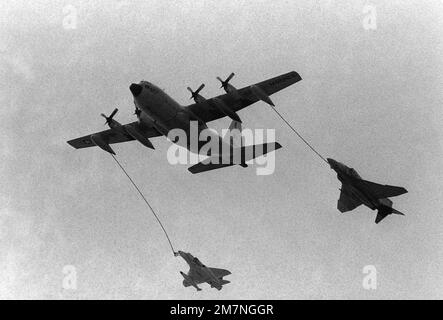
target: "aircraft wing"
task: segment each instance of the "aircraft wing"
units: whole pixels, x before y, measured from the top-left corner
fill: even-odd
[[[401,187],[387,185],[383,185],[364,180],[356,180],[355,182],[358,187],[365,190],[366,191],[371,194],[376,198],[378,199],[383,198],[395,197],[408,192],[405,188]]]
[[[192,266],[191,266],[187,274],[196,284],[200,284],[205,282],[210,278],[203,277],[200,272],[197,272],[197,268]]]
[[[190,267],[190,270],[189,270],[187,275],[192,278],[195,283],[198,284],[206,282],[210,283],[213,282],[211,276],[208,274],[204,276],[203,276],[201,272],[197,272],[196,268],[194,267]],[[223,269],[215,268],[207,268],[213,273],[215,277],[220,278],[231,274],[231,272],[227,270]],[[214,282],[212,284],[215,286]]]
[[[223,94],[200,103],[196,103],[188,106],[186,108],[199,118],[205,122],[209,122],[221,118],[225,116],[225,114],[219,110],[215,104],[214,99],[220,99],[224,104],[235,112],[240,110],[260,100],[251,90],[251,85],[238,90],[238,91],[242,99],[237,100],[228,94]],[[273,94],[301,80],[302,79],[298,73],[292,70],[291,72],[266,80],[256,84],[255,85],[265,92],[268,96]]]
[[[216,268],[209,268],[212,273],[218,278],[220,278],[231,274],[232,273],[228,270]]]
[[[100,132],[94,133],[101,137],[106,143],[111,144],[119,143],[129,141],[136,140],[128,134],[121,130],[109,129]],[[156,137],[161,135],[155,128],[142,124],[137,121],[130,123],[123,126],[132,126],[138,130],[141,134],[147,138]],[[68,144],[77,149],[91,147],[93,147],[97,145],[91,140],[91,134],[78,138],[67,141]]]
[[[341,213],[353,210],[362,204],[362,202],[355,198],[351,196],[351,193],[347,190],[346,185],[342,184],[342,186],[340,196],[337,204],[337,208]]]

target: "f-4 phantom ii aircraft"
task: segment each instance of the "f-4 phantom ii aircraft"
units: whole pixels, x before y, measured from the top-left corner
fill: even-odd
[[[236,122],[241,122],[238,111],[256,102],[260,101],[275,106],[269,96],[301,80],[301,78],[297,72],[293,71],[238,90],[229,82],[235,74],[233,72],[225,81],[217,77],[226,93],[210,99],[206,99],[199,93],[204,88],[204,83],[195,92],[189,88],[195,103],[187,106],[182,106],[162,90],[150,82],[142,81],[137,84],[133,83],[129,87],[134,99],[135,111],[138,120],[128,124],[122,125],[113,119],[118,109],[114,110],[110,116],[102,115],[111,129],[87,135],[67,142],[76,149],[97,146],[110,153],[115,154],[110,144],[136,140],[148,148],[155,149],[149,138],[161,136],[167,136],[170,131],[177,128],[184,130],[188,138],[186,142],[181,139],[172,142],[186,148],[192,152],[198,154],[201,148],[208,141],[200,141],[191,144],[190,122],[195,120],[198,125],[198,136],[203,129],[208,129],[207,123],[227,116]],[[282,146],[275,142],[261,145],[241,146],[241,163],[226,164],[226,162],[208,165],[200,163],[188,168],[192,173],[196,173],[211,170],[236,164],[246,167],[245,162],[280,148]],[[208,139],[218,139],[220,145],[228,143],[213,131]],[[234,147],[231,142],[227,147],[219,148],[219,150],[229,150]],[[223,154],[205,154],[209,156],[223,158]]]
[[[354,169],[332,159],[328,158],[327,160],[333,170],[337,172],[337,177],[342,183],[341,192],[337,207],[340,212],[346,212],[354,209],[363,204],[373,210],[377,209],[378,211],[375,221],[376,225],[388,215],[391,214],[405,215],[404,214],[392,208],[392,201],[388,197],[398,196],[408,192],[405,188],[396,186],[382,185],[368,181],[362,179]]]
[[[221,290],[223,285],[231,282],[223,279],[223,277],[231,274],[231,272],[225,269],[211,268],[207,267],[200,262],[198,258],[194,257],[190,254],[182,251],[179,251],[175,253],[174,252],[175,256],[180,256],[189,264],[190,268],[189,272],[186,274],[180,270],[180,274],[184,277],[183,284],[186,288],[187,287],[192,285],[198,291],[203,290],[197,286],[199,284],[207,282],[212,287]]]

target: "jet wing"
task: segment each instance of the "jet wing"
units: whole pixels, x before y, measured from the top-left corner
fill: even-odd
[[[106,143],[111,144],[119,143],[129,141],[136,140],[128,134],[120,130],[112,129],[108,129],[94,134],[99,135]],[[156,137],[161,135],[156,129],[140,123],[136,121],[123,126],[129,126],[129,125],[134,127],[147,138]],[[91,134],[85,136],[67,141],[68,144],[77,149],[91,147],[93,147],[97,145],[91,140]]]
[[[228,94],[223,94],[200,103],[196,103],[188,106],[187,109],[199,118],[205,122],[209,122],[226,116],[216,105],[214,101],[216,99],[221,100],[224,104],[235,112],[240,110],[260,100],[251,90],[251,85],[238,90],[241,99],[237,100]],[[266,80],[256,84],[255,85],[265,92],[268,96],[273,94],[301,80],[300,74],[292,70],[291,72]]]
[[[355,183],[357,187],[364,190],[372,195],[377,199],[393,197],[398,196],[400,195],[408,192],[405,188],[401,187],[387,185],[383,185],[364,180],[357,180],[353,183]]]
[[[198,284],[202,283],[207,282],[211,284],[212,280],[210,279],[212,279],[209,275],[203,276],[201,272],[197,272],[196,268],[191,266],[187,274],[187,275],[192,278],[195,283]],[[231,272],[227,270],[223,269],[215,268],[207,268],[213,273],[215,277],[219,278],[219,279],[223,277],[231,274]],[[212,284],[215,286],[214,282]]]
[[[350,192],[347,190],[346,185],[342,184],[342,186],[340,196],[337,204],[337,208],[341,213],[353,210],[362,204],[363,203],[359,200],[352,197]]]
[[[197,272],[197,268],[193,266],[191,266],[187,274],[196,284],[200,284],[206,282],[207,279],[204,276],[203,278],[199,272]]]
[[[216,268],[209,268],[212,273],[218,278],[222,278],[223,277],[231,274],[232,273],[228,270]]]

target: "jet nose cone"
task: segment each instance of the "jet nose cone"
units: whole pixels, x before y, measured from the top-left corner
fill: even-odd
[[[140,94],[142,90],[142,86],[138,85],[139,84],[132,83],[129,88],[132,93],[134,97],[136,97]]]
[[[336,161],[330,158],[327,158],[327,160],[331,167],[334,167],[332,166],[336,165]]]

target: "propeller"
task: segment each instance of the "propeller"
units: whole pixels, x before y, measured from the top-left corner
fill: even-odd
[[[136,107],[134,112],[134,116],[135,115],[138,117],[140,117],[141,111],[140,109]]]
[[[105,114],[101,113],[101,116],[105,118],[106,119],[105,126],[106,124],[110,125],[113,119],[113,118],[118,111],[118,110],[116,107],[113,112],[107,117]]]
[[[236,74],[232,73],[231,73],[226,80],[223,81],[220,77],[217,77],[217,78],[221,83],[221,87],[219,88],[225,88],[225,90],[229,82],[234,76]]]
[[[190,99],[195,99],[199,93],[205,86],[205,84],[201,84],[199,88],[194,92],[190,87],[187,87],[187,90],[191,92],[191,96]]]

